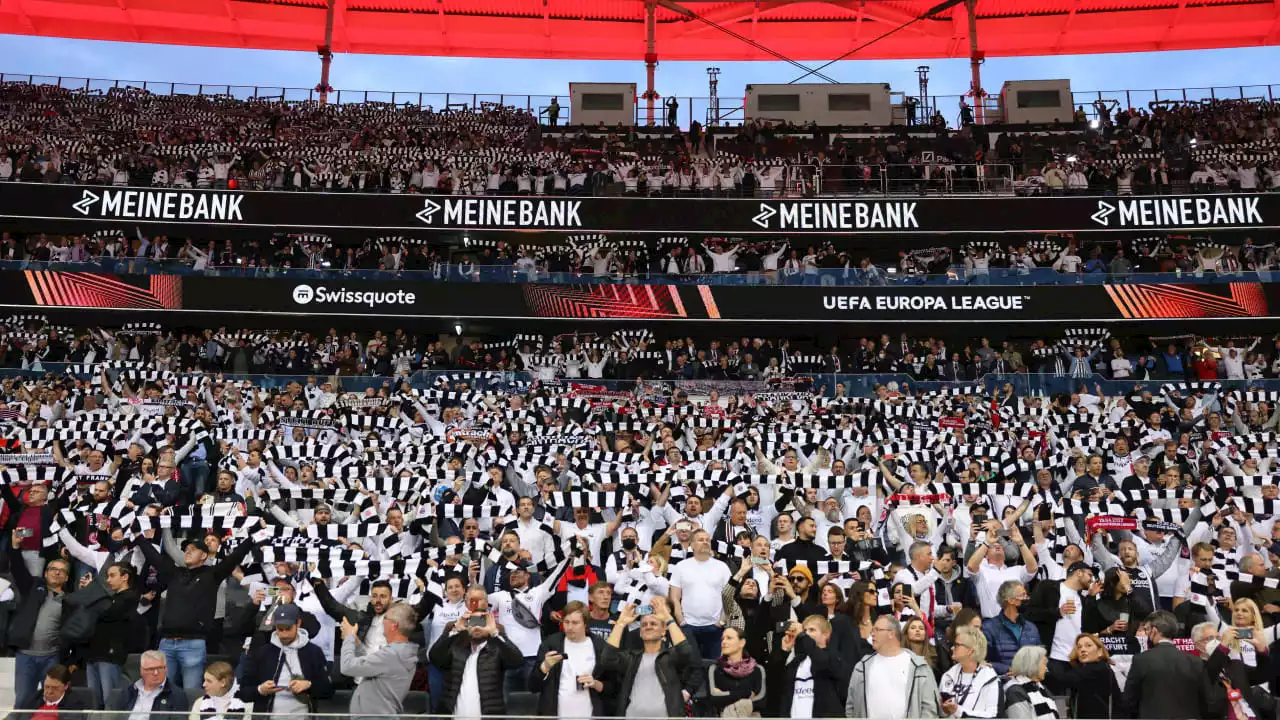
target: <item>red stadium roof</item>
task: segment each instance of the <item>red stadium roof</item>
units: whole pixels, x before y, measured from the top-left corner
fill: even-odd
[[[346,53],[525,58],[641,59],[645,51],[644,0],[337,0],[332,51]],[[1196,49],[1279,44],[1280,40],[1280,0],[978,0],[980,49],[988,56],[1008,56]],[[5,0],[0,3],[0,32],[19,34],[167,44],[313,51],[323,43],[327,0]],[[829,60],[928,11],[938,0],[757,0],[728,2],[692,1],[684,4],[694,12],[789,57],[802,60]],[[676,11],[657,8],[657,50],[661,60],[772,60],[771,55]],[[859,59],[968,57],[968,27],[963,3],[936,17],[919,21],[855,55]]]

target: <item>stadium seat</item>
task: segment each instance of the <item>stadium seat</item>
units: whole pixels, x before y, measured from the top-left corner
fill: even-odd
[[[127,684],[135,682],[140,678],[141,653],[131,653],[126,656],[125,662],[122,667],[122,680]]]
[[[68,690],[71,697],[78,701],[82,706],[93,709],[98,709],[94,694],[90,692],[89,687],[73,687]]]
[[[507,715],[515,717],[525,717],[537,715],[537,711],[539,694],[525,691],[518,691],[509,693],[507,700]]]
[[[124,688],[118,688],[111,690],[108,696],[108,706],[113,707],[118,705],[125,692]]]
[[[316,706],[316,712],[320,714],[346,714],[350,706],[352,690],[336,690],[331,698],[317,701]]]
[[[183,689],[188,701],[188,705],[194,707],[197,703],[204,695],[204,691],[203,687],[199,687],[195,688],[183,688]]]
[[[403,704],[403,714],[410,715],[424,715],[429,713],[430,708],[429,693],[420,691],[411,691],[407,695]]]

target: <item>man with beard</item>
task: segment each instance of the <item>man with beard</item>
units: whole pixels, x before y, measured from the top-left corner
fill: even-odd
[[[812,517],[803,517],[796,523],[796,540],[785,545],[777,551],[775,561],[784,561],[792,565],[796,561],[804,561],[814,563],[824,560],[828,554],[815,541],[817,524]]]
[[[496,609],[498,624],[506,631],[509,642],[519,650],[524,658],[522,666],[507,671],[505,686],[507,692],[525,689],[527,676],[537,659],[536,654],[542,638],[542,627],[539,620],[542,616],[543,607],[554,593],[561,575],[569,561],[566,557],[537,587],[529,587],[532,576],[527,562],[508,559],[504,584],[507,588],[488,594],[489,607]]]
[[[386,645],[383,629],[382,617],[393,602],[393,595],[390,583],[385,580],[378,580],[372,584],[369,596],[369,603],[365,610],[358,610],[347,607],[337,600],[324,582],[316,581],[314,585],[317,596],[325,613],[336,621],[346,620],[356,626],[359,640],[358,654],[367,654],[375,652]]]
[[[1123,535],[1117,546],[1118,558],[1107,549],[1103,537],[1107,533],[1100,532],[1094,535],[1092,545],[1094,557],[1103,572],[1113,567],[1119,567],[1129,575],[1132,585],[1131,601],[1133,605],[1132,616],[1142,618],[1160,608],[1156,579],[1165,573],[1179,558],[1184,542],[1180,537],[1168,541],[1159,554],[1148,563],[1142,564],[1137,546],[1126,531],[1115,531],[1117,535]],[[1199,523],[1201,514],[1197,508],[1183,525],[1182,537],[1190,537],[1192,529]]]

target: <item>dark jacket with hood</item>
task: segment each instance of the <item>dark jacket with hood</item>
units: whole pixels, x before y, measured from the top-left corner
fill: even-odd
[[[286,662],[286,647],[273,631],[269,642],[264,643],[245,656],[239,696],[242,701],[253,703],[253,715],[270,714],[276,695],[261,695],[257,690],[263,682],[279,680],[282,667]],[[300,628],[297,637],[287,648],[296,653],[296,666],[293,660],[288,661],[291,674],[296,673],[312,683],[305,696],[296,696],[299,701],[310,706],[311,710],[315,711],[314,700],[332,698],[333,692],[323,650],[311,643],[309,635],[305,629]]]

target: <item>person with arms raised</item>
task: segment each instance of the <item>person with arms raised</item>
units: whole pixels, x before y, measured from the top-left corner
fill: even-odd
[[[665,598],[656,595],[652,600],[652,612],[642,616],[637,615],[637,607],[629,603],[621,607],[620,614],[604,650],[604,661],[607,671],[612,673],[618,680],[617,706],[610,711],[614,717],[643,718],[681,717],[685,715],[685,701],[682,681],[688,669],[697,663],[698,653],[673,617]],[[638,617],[640,622],[639,635],[642,647],[638,650],[621,650],[622,641],[627,629]],[[669,635],[670,645],[663,642]]]

